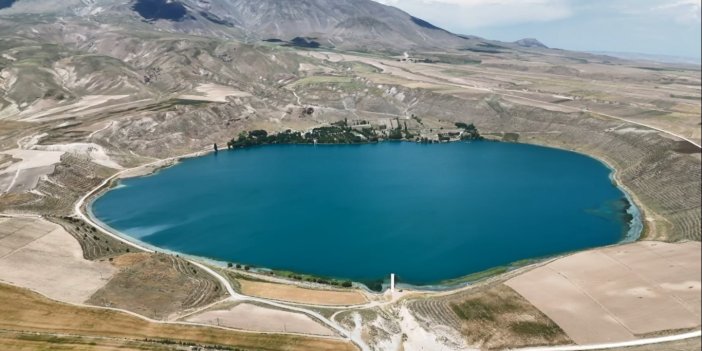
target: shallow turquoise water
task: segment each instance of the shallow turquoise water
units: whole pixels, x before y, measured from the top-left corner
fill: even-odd
[[[221,260],[359,281],[382,279],[394,271],[403,282],[423,285],[461,276],[517,261],[619,242],[630,227],[623,213],[624,195],[609,179],[610,170],[594,159],[575,153],[529,145],[487,142],[428,144],[406,143],[327,146],[280,145],[222,152],[192,159],[148,177],[128,179],[92,203],[93,214],[110,227],[147,243],[170,250]]]

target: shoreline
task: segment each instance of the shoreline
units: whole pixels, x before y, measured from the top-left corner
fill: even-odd
[[[629,193],[628,188],[621,183],[617,175],[617,170],[606,161],[594,156],[573,150],[544,145],[529,143],[516,142],[514,143],[547,148],[574,153],[594,159],[602,164],[610,170],[609,178],[620,191],[624,194],[624,198],[629,204],[625,213],[632,215],[627,234],[626,232],[618,242],[608,245],[575,250],[541,257],[529,258],[489,268],[485,270],[468,274],[423,285],[416,285],[400,282],[395,286],[415,291],[434,292],[444,292],[457,291],[466,287],[494,277],[506,274],[536,264],[549,261],[579,252],[600,248],[620,245],[638,241],[644,239],[644,234],[647,228],[645,213],[637,202],[634,195]],[[92,212],[92,205],[95,200],[114,188],[120,179],[142,177],[155,175],[159,171],[179,164],[181,160],[209,155],[216,152],[212,150],[202,150],[196,152],[164,159],[118,172],[106,180],[102,184],[85,195],[76,206],[76,213],[89,219],[88,223],[94,225],[111,236],[134,247],[147,252],[160,252],[180,256],[191,260],[198,261],[220,268],[226,268],[228,263],[217,259],[192,255],[155,246],[121,232],[98,219]],[[264,267],[251,266],[252,271],[243,271],[255,276],[274,277],[286,280],[289,284],[298,285],[299,282],[287,276],[274,274],[270,275],[265,273],[281,271]],[[388,278],[376,279],[381,285],[381,291],[371,289],[366,283],[353,281],[353,286],[375,294],[383,294],[388,288]],[[332,279],[341,281],[350,279],[334,277],[323,277],[305,273],[291,272],[301,275],[326,279]],[[291,145],[316,146],[355,145],[356,144],[293,144]],[[408,142],[415,143],[414,141],[381,141],[385,142]],[[256,145],[243,148],[260,147],[269,145]],[[224,149],[219,151],[235,151],[240,149]],[[483,141],[503,142],[498,140],[486,139]],[[357,145],[376,144],[376,142]],[[270,144],[274,145],[287,145],[285,144]]]

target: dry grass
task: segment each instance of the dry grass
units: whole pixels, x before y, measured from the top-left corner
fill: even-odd
[[[339,340],[334,340],[290,335],[247,333],[211,328],[181,325],[152,323],[136,317],[120,312],[95,308],[78,307],[53,301],[39,295],[17,287],[0,284],[0,301],[12,301],[12,303],[0,303],[0,329],[8,331],[18,331],[118,338],[137,341],[145,339],[203,344],[222,345],[246,349],[267,350],[354,350],[353,345]]]
[[[166,319],[178,313],[212,303],[221,298],[225,295],[225,291],[213,277],[183,259],[169,255],[163,254],[136,253],[123,255],[112,259],[112,264],[120,270],[105,286],[94,294],[88,302],[97,306],[116,307],[135,312],[148,317],[159,319]]]
[[[163,343],[107,338],[86,337],[58,335],[37,333],[4,332],[0,331],[0,349],[4,350],[23,351],[52,350],[79,351],[111,351],[115,350],[128,351],[158,351],[189,350],[189,346],[177,346]]]
[[[310,289],[289,285],[271,283],[245,280],[238,280],[241,287],[241,292],[246,295],[284,301],[322,305],[348,305],[361,304],[368,301],[363,294],[357,291],[348,291],[326,290]]]
[[[16,147],[16,141],[20,138],[22,134],[33,131],[37,127],[30,123],[14,121],[4,120],[6,119],[0,119],[0,130],[3,130],[2,135],[0,135],[0,150],[6,150],[11,149]],[[2,102],[0,99],[0,106],[2,106]]]

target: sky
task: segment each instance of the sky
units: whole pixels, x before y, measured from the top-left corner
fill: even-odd
[[[599,51],[624,52],[700,58],[701,42],[701,0],[375,0],[396,7],[454,33],[476,35],[488,39],[511,41],[529,37],[538,39],[549,47],[583,51]]]

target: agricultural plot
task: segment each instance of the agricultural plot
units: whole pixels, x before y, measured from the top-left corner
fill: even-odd
[[[98,290],[102,288],[117,270],[106,262],[89,261],[84,259],[82,249],[76,240],[61,227],[42,219],[28,218],[0,218],[0,277],[0,281],[28,288],[60,301],[82,303]]]
[[[514,278],[506,283],[560,326],[574,342],[581,344],[616,342],[635,339],[639,336],[668,330],[700,328],[700,242],[670,244],[655,242],[638,242],[631,244],[578,253],[558,260]]]
[[[322,325],[306,315],[298,313],[269,308],[247,303],[240,303],[231,307],[223,306],[214,308],[204,312],[188,317],[187,321],[252,331],[267,332],[294,333],[298,334],[317,335],[335,337],[337,333]]]
[[[242,279],[238,280],[241,287],[241,292],[247,295],[266,298],[275,300],[320,305],[352,305],[364,303],[368,301],[363,294],[357,291],[327,290],[304,288],[292,285],[253,281]]]
[[[91,296],[89,302],[93,305],[125,309],[149,317],[157,319],[172,319],[190,310],[210,304],[224,297],[226,293],[215,278],[181,258],[164,254],[135,253],[137,254],[125,254],[115,258],[112,262],[119,270],[109,282],[101,289]]]

